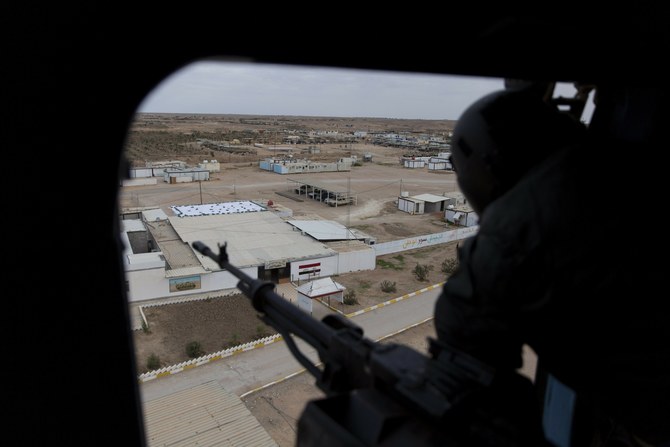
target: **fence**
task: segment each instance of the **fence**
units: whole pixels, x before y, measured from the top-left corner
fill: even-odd
[[[284,339],[278,333],[274,335],[226,349],[221,351],[162,368],[144,373],[139,375],[139,381],[144,382],[164,376],[173,374],[220,359],[234,355],[270,344]]]

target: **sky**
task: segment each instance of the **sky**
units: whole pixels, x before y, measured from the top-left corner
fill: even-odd
[[[141,103],[138,112],[155,113],[195,113],[269,115],[317,116],[456,120],[469,104],[488,93],[504,88],[503,78],[490,78],[436,75],[412,73],[265,64],[240,62],[200,61],[184,67],[163,80]],[[565,86],[570,92],[575,90],[569,86]]]

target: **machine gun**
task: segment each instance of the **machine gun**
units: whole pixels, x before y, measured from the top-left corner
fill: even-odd
[[[461,411],[469,405],[457,405],[455,400],[450,401],[427,377],[428,357],[406,346],[393,343],[379,343],[365,337],[362,329],[340,314],[331,314],[319,321],[274,292],[275,284],[255,279],[229,263],[225,244],[219,245],[218,255],[202,242],[195,242],[191,245],[198,252],[213,259],[221,267],[239,279],[237,286],[251,301],[261,320],[275,328],[282,336],[294,357],[315,377],[317,386],[325,393],[326,398],[308,402],[298,422],[297,446],[413,446],[434,445],[451,446],[540,445],[513,442],[502,444],[480,440],[481,436],[473,436],[473,430],[481,429],[479,435],[487,430],[480,424],[473,424],[469,418],[473,411]],[[461,355],[449,357],[470,383],[491,384],[492,373],[471,357]],[[320,369],[298,349],[293,336],[297,336],[316,349],[323,365]],[[483,438],[491,438],[490,434],[484,434]]]

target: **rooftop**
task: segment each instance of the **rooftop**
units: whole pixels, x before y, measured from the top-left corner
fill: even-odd
[[[269,261],[284,260],[288,262],[304,259],[332,256],[335,252],[323,244],[308,236],[302,235],[273,212],[262,211],[248,213],[185,217],[170,216],[169,220],[180,240],[191,246],[192,242],[200,241],[209,246],[214,252],[218,254],[218,244],[227,244],[227,251],[231,263],[237,267],[245,267],[262,265]],[[205,268],[214,271],[220,270],[218,264],[209,258],[197,253],[196,255]]]
[[[143,410],[147,434],[148,446],[180,445],[251,445],[259,447],[277,447],[276,443],[238,397],[228,392],[216,381],[211,381],[182,391],[178,391],[145,403]]]
[[[409,197],[412,199],[419,200],[425,201],[423,202],[435,203],[447,200],[449,200],[451,197],[446,196],[427,193],[423,194],[421,194]]]
[[[304,284],[296,288],[297,291],[303,295],[313,298],[335,294],[347,289],[344,286],[336,282],[329,277],[327,278],[321,278]]]
[[[318,241],[323,241],[358,239],[357,235],[345,226],[335,221],[309,220],[288,220],[287,222],[302,231],[308,234]]]
[[[175,214],[180,217],[191,216],[216,215],[225,214],[245,213],[252,212],[265,211],[264,207],[250,201],[233,201],[229,202],[204,204],[188,205],[171,206],[171,208]]]

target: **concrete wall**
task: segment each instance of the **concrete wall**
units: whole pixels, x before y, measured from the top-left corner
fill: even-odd
[[[371,246],[363,250],[349,251],[338,253],[338,261],[337,274],[341,274],[365,270],[374,270],[376,266],[376,255],[375,251]]]
[[[477,225],[444,232],[420,236],[399,240],[382,243],[378,243],[372,246],[377,256],[425,247],[464,239],[475,234],[478,229]]]
[[[236,288],[238,281],[233,275],[226,271],[221,271],[171,278],[166,277],[164,268],[155,267],[140,270],[126,271],[125,275],[129,285],[128,298],[130,302],[138,302],[152,299],[186,295],[200,293],[204,293]],[[174,285],[180,280],[188,280],[192,277],[199,279],[199,287],[180,291],[175,289]],[[253,278],[257,278],[258,267],[240,269]]]

